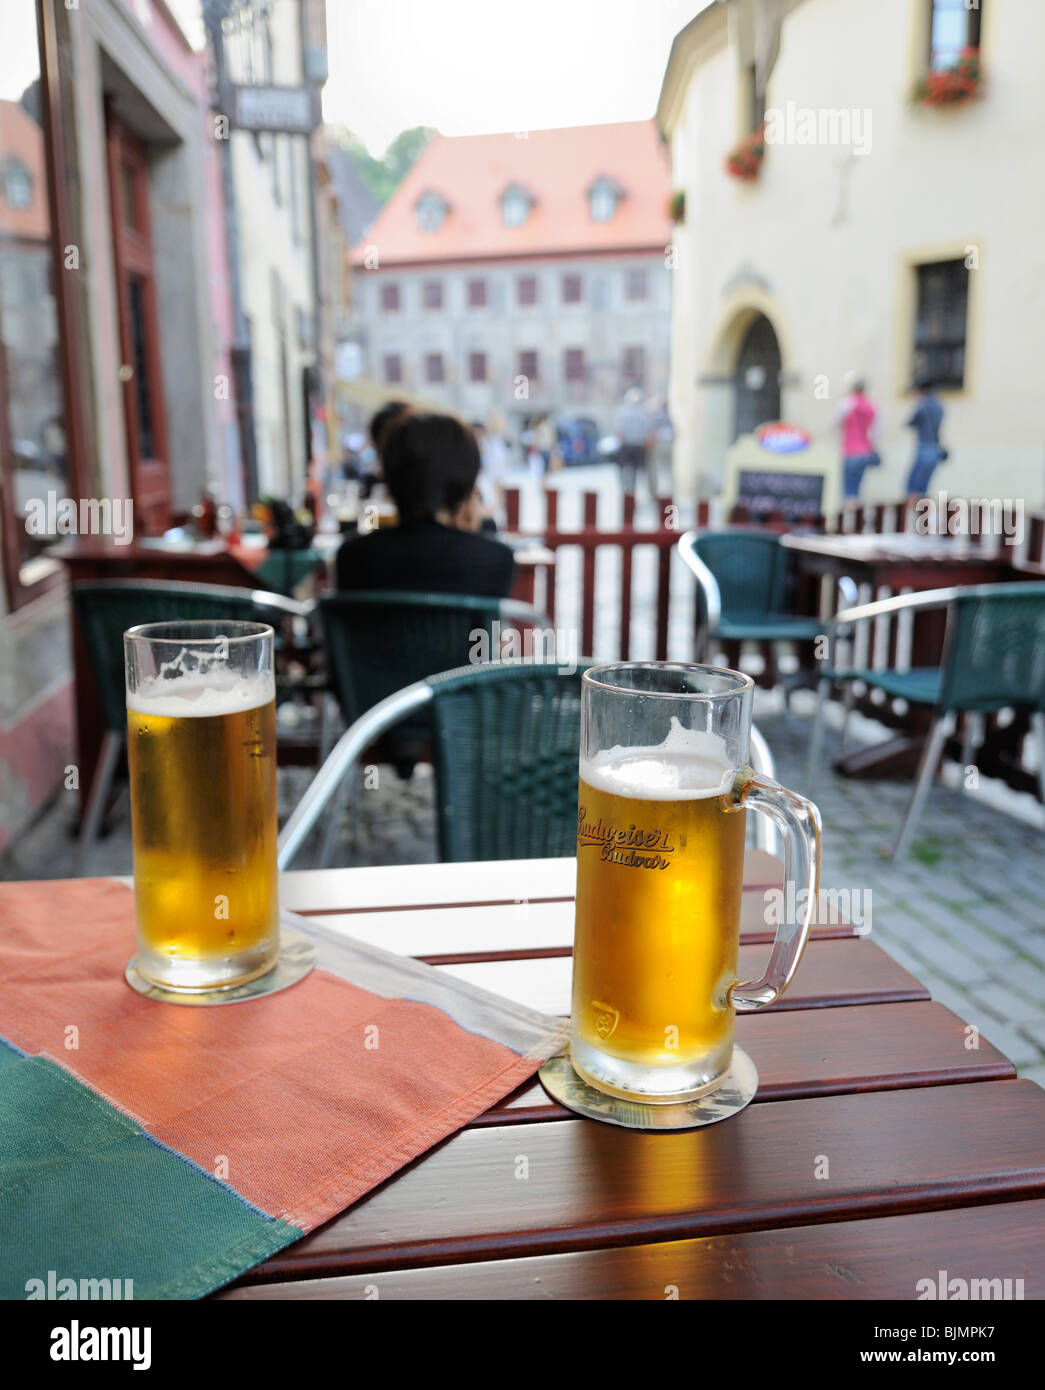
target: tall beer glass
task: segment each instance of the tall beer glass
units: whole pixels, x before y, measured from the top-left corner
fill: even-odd
[[[279,954],[273,630],[259,623],[198,621],[151,624],[130,629],[125,635],[128,736],[139,973],[167,990],[202,992],[243,984],[272,970]]]
[[[714,1092],[730,1072],[735,1012],[761,1008],[781,995],[794,974],[804,947],[818,891],[820,824],[816,806],[755,772],[747,762],[753,682],[741,673],[705,666],[652,662],[593,667],[583,677],[571,1046],[572,1066],[584,1081],[610,1095],[651,1103],[674,1103]],[[758,981],[739,983],[737,974],[746,808],[768,813],[784,833],[786,882],[795,884],[796,914],[782,913],[766,974]]]

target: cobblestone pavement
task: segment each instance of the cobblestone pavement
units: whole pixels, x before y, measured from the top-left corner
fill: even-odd
[[[824,770],[810,782],[805,767],[810,718],[783,714],[775,696],[768,696],[755,716],[774,753],[778,780],[810,795],[820,805],[824,826],[823,887],[870,891],[872,939],[922,982],[937,1001],[951,1009],[1009,1057],[1023,1074],[1045,1086],[1045,845],[1041,806],[994,787],[975,797],[938,782],[932,790],[905,861],[896,867],[883,852],[895,835],[911,792],[910,782],[852,780]],[[838,750],[837,735],[826,739],[825,753],[830,759]],[[864,732],[880,738],[882,731],[872,724]],[[991,802],[1005,796],[1007,811]]]

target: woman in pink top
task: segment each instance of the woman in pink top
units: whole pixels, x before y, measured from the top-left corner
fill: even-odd
[[[858,502],[864,470],[881,462],[873,444],[872,435],[876,414],[875,408],[865,394],[865,383],[859,379],[852,379],[850,392],[842,401],[839,416],[839,424],[842,435],[842,451],[844,478],[844,498],[846,507],[855,507]]]

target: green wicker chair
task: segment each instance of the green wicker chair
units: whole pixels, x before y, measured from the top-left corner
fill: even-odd
[[[328,668],[328,680],[345,724],[349,726],[386,697],[432,674],[498,656],[495,623],[505,628],[548,628],[551,622],[530,605],[498,597],[391,590],[357,590],[321,596],[318,602]],[[415,764],[427,755],[431,734],[428,712],[423,710],[381,731],[380,747],[375,756],[392,763],[403,778],[411,777]],[[342,783],[317,862],[325,867],[333,847],[333,835],[354,789],[348,781]],[[477,649],[477,639],[485,640],[486,652]]]
[[[391,695],[358,719],[341,738],[282,830],[279,840],[279,868],[288,868],[331,801],[352,774],[362,753],[386,730],[423,708],[429,713],[436,791],[440,859],[453,862],[574,855],[576,842],[581,676],[591,663],[585,662],[569,675],[556,665],[519,662],[471,666],[429,677]],[[772,759],[762,737],[751,729],[751,764],[772,777]],[[773,850],[772,828],[767,818],[758,818],[759,846]]]
[[[907,669],[855,669],[840,662],[822,669],[815,722],[809,748],[809,771],[814,775],[819,766],[824,707],[833,683],[845,683],[848,694],[856,680],[915,705],[931,706],[935,711],[912,796],[893,849],[893,860],[902,861],[940,761],[944,746],[960,714],[983,716],[1009,707],[1029,711],[1037,741],[1039,790],[1045,804],[1045,582],[971,586],[912,593],[844,610],[826,625],[835,641],[847,641],[856,624],[903,613],[945,608],[949,610],[941,666]],[[962,758],[965,766],[972,758],[972,721],[967,719]]]
[[[123,635],[127,629],[140,624],[181,620],[263,621],[277,627],[290,617],[307,616],[308,608],[271,592],[213,585],[131,579],[74,583],[72,597],[75,618],[89,662],[106,729],[82,816],[76,863],[76,874],[82,874],[100,824],[116,767],[126,739],[126,713]]]
[[[504,598],[388,590],[344,591],[320,597],[318,604],[329,665],[330,682],[347,726],[385,697],[434,673],[458,667],[475,660],[476,633],[486,633],[486,646],[491,645],[496,620],[506,627],[521,624],[545,628],[549,621],[532,606]]]
[[[825,629],[820,618],[786,613],[787,556],[777,534],[763,531],[693,532],[685,533],[678,542],[679,554],[698,581],[698,622],[704,651],[713,637],[725,641],[812,641]]]

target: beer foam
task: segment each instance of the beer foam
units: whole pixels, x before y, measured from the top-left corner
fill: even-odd
[[[735,770],[724,739],[719,734],[683,728],[674,717],[665,740],[660,745],[641,747],[616,747],[601,751],[593,759],[580,758],[580,776],[589,785],[606,793],[647,800],[678,800],[701,799],[720,795],[728,789]]]
[[[210,675],[204,680],[194,674],[179,675],[171,679],[156,677],[144,679],[137,692],[127,692],[127,708],[137,713],[161,718],[216,717],[242,712],[268,704],[275,699],[275,685],[273,676],[266,672],[243,676],[228,672],[223,675]]]

